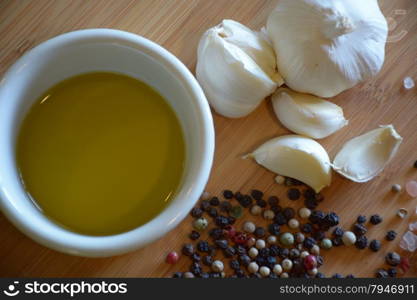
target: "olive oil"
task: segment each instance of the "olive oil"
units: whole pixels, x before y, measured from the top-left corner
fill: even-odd
[[[54,221],[75,232],[91,235],[107,235],[121,233],[132,229],[149,221],[163,210],[174,196],[182,177],[185,158],[185,147],[181,126],[174,112],[161,95],[146,84],[128,76],[114,73],[98,72],[80,75],[61,82],[44,93],[33,106],[22,123],[16,146],[16,158],[24,186],[44,214]]]

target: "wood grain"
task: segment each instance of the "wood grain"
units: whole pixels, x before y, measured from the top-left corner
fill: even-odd
[[[327,211],[335,211],[342,216],[342,225],[349,227],[359,214],[381,213],[385,221],[377,226],[370,226],[368,237],[383,240],[386,231],[392,228],[403,234],[411,220],[416,221],[415,212],[417,201],[402,193],[396,196],[389,191],[393,183],[403,184],[408,180],[417,178],[417,171],[411,167],[417,157],[417,89],[407,91],[402,88],[402,79],[407,75],[417,80],[416,56],[417,50],[417,2],[413,0],[381,0],[380,4],[386,17],[390,19],[390,39],[394,40],[404,35],[399,41],[387,43],[386,61],[382,71],[377,77],[334,97],[334,102],[343,107],[350,124],[335,135],[321,141],[332,158],[346,140],[383,124],[393,124],[404,139],[399,152],[384,172],[370,183],[357,184],[335,175],[331,187],[322,192],[326,197],[320,208]],[[142,35],[162,45],[175,54],[194,72],[197,44],[202,32],[226,18],[234,19],[258,30],[264,25],[266,17],[277,2],[264,0],[145,0],[139,1],[65,0],[0,0],[0,74],[4,73],[11,64],[27,50],[45,40],[62,33],[78,29],[104,27],[121,29]],[[140,250],[122,256],[100,259],[90,259],[70,256],[53,251],[37,244],[22,234],[1,215],[0,220],[0,276],[26,276],[65,277],[78,276],[117,277],[157,277],[170,276],[174,270],[183,270],[187,269],[188,259],[183,259],[174,267],[164,264],[164,257],[169,250],[178,250],[186,240],[191,227],[189,218],[164,238]],[[274,175],[249,160],[242,160],[240,157],[271,137],[287,133],[274,116],[269,101],[265,101],[256,111],[246,118],[231,120],[214,114],[216,133],[216,151],[213,170],[206,190],[216,195],[226,188],[246,192],[253,188],[263,189],[268,195],[274,194],[280,197],[283,206],[299,207],[302,203],[290,203],[285,196],[285,189],[274,183]],[[413,265],[406,276],[417,276],[417,256],[399,251],[398,239],[394,242],[383,242],[383,250],[375,254],[368,249],[360,251],[354,248],[341,247],[324,253],[325,261],[322,271],[329,275],[338,272],[344,274],[352,273],[358,276],[372,276],[376,269],[383,266],[385,253],[393,249],[410,257]],[[413,215],[403,221],[394,215],[399,207],[406,207]]]

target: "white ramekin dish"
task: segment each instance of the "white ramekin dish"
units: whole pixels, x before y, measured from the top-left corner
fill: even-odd
[[[28,52],[11,67],[0,82],[0,205],[3,212],[14,225],[31,238],[46,246],[69,254],[94,257],[101,257],[121,254],[141,247],[159,238],[171,230],[186,216],[201,194],[208,179],[212,164],[214,149],[214,130],[212,118],[208,103],[201,88],[192,74],[176,57],[160,46],[144,38],[131,33],[109,29],[87,29],[64,34],[43,43]],[[176,196],[166,209],[148,223],[126,233],[101,237],[82,235],[67,230],[51,221],[39,211],[24,190],[15,161],[15,144],[21,121],[33,103],[42,93],[55,84],[71,76],[92,71],[112,71],[128,75],[143,81],[157,90],[168,101],[180,120],[186,141],[186,165],[181,185]]]

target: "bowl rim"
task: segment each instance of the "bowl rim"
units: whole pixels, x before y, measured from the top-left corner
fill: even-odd
[[[13,205],[13,199],[9,199],[3,187],[3,183],[0,175],[0,208],[9,220],[21,231],[39,243],[56,250],[74,255],[90,257],[103,257],[121,254],[137,249],[160,238],[178,225],[185,217],[198,200],[208,180],[213,162],[215,142],[215,137],[213,119],[208,102],[200,85],[190,71],[177,57],[161,46],[150,40],[136,34],[120,30],[104,28],[97,28],[93,29],[83,29],[62,34],[43,42],[27,52],[21,57],[9,68],[0,81],[0,96],[7,80],[18,75],[18,71],[29,61],[40,55],[46,50],[62,48],[70,44],[81,42],[108,41],[125,43],[137,50],[150,56],[161,64],[179,80],[195,103],[195,109],[198,114],[202,137],[202,153],[199,153],[198,169],[197,176],[193,178],[192,187],[187,192],[188,201],[184,201],[177,207],[169,205],[158,215],[145,224],[127,232],[105,236],[92,236],[75,233],[49,221],[50,230],[55,231],[55,235],[44,228],[35,227],[32,222]],[[56,236],[57,228],[62,235]],[[175,203],[178,193],[171,204]],[[182,185],[181,192],[185,185]],[[26,201],[30,201],[28,196]],[[49,220],[46,216],[42,217]]]

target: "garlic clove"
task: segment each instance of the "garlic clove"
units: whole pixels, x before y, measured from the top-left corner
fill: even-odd
[[[332,165],[334,170],[345,177],[356,182],[365,182],[370,180],[380,173],[396,153],[402,141],[402,137],[398,134],[392,125],[385,125],[354,138],[346,142],[335,158]]]
[[[356,0],[330,1],[308,0],[280,0],[268,18],[266,27],[277,56],[277,66],[287,85],[293,90],[316,95],[320,97],[332,97],[377,74],[382,67],[385,56],[385,48],[388,32],[387,22],[378,5],[377,0],[360,1]]]
[[[255,109],[265,97],[269,96],[283,81],[276,69],[276,61],[274,52],[268,41],[260,34],[251,30],[240,23],[230,20],[225,20],[220,24],[210,29],[202,36],[198,48],[198,54],[196,72],[196,76],[213,108],[221,115],[235,118],[245,116]]]
[[[280,88],[272,95],[272,102],[275,113],[282,124],[290,130],[298,134],[304,135],[316,139],[324,138],[332,134],[348,124],[348,122],[344,117],[342,108],[330,102],[311,95],[294,92],[286,88]]]
[[[249,155],[255,159],[257,163],[263,166],[274,173],[293,178],[298,180],[308,185],[318,192],[325,187],[330,185],[331,181],[331,170],[329,157],[325,149],[317,142],[307,137],[296,135],[285,135],[270,140],[262,145]]]

